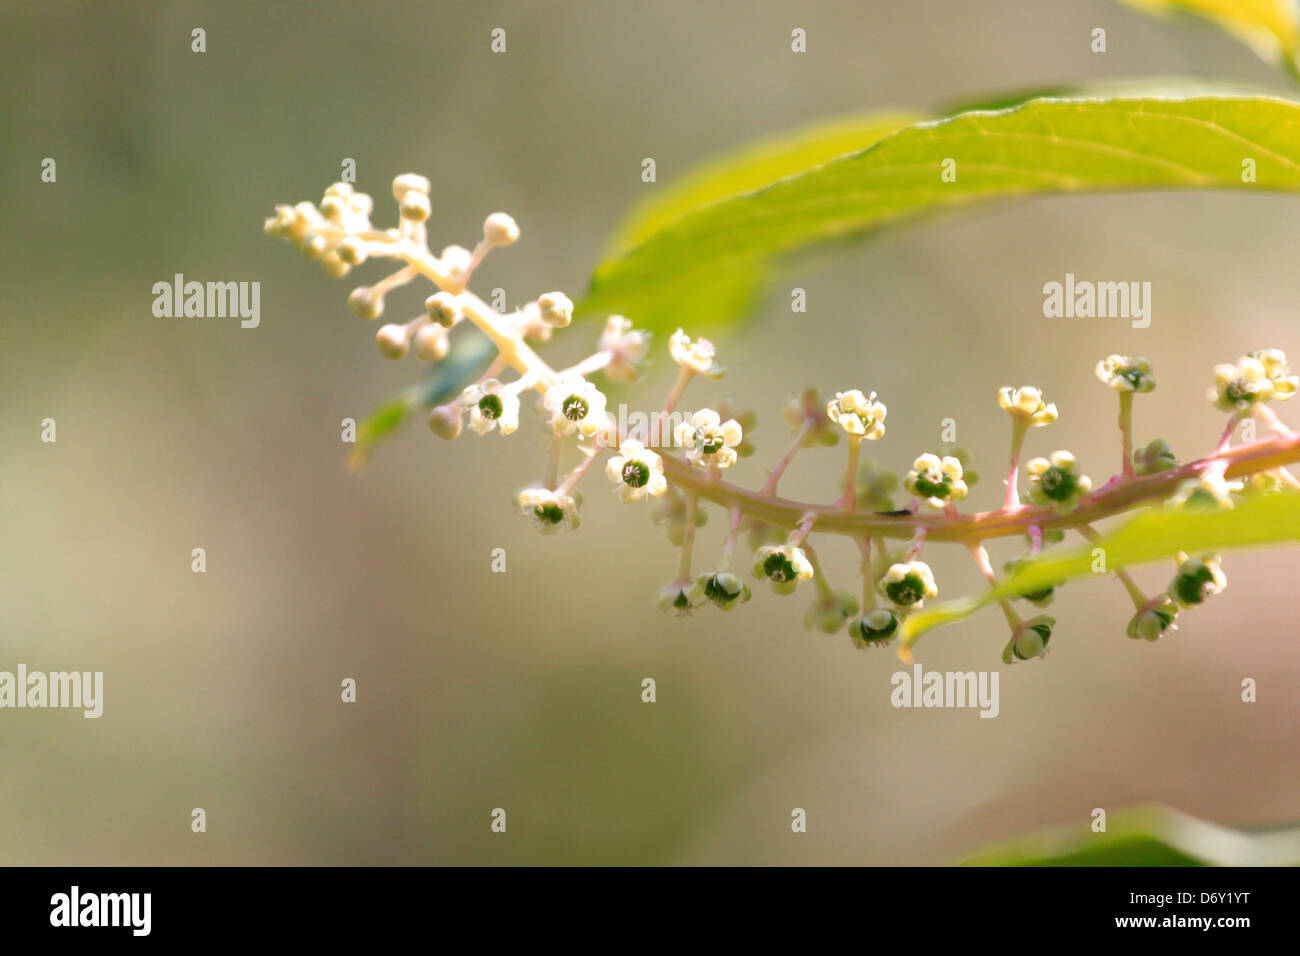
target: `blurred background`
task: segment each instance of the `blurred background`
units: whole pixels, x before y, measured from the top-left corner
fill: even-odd
[[[1282,87],[1285,79],[1221,32],[1190,20],[1165,25],[1108,2],[661,2],[6,3],[0,16],[3,323],[0,327],[0,669],[104,671],[104,717],[28,709],[0,713],[0,861],[11,864],[938,864],[1008,837],[1153,800],[1239,827],[1300,817],[1293,551],[1231,555],[1228,591],[1153,646],[1123,636],[1132,608],[1113,579],[1067,585],[1051,610],[1060,621],[1050,657],[1012,670],[999,665],[1006,625],[994,611],[926,638],[919,655],[927,670],[1001,669],[1001,714],[891,708],[892,652],[864,653],[801,624],[812,591],[781,600],[763,591],[733,615],[660,616],[652,595],[672,578],[676,557],[660,529],[589,482],[580,533],[543,538],[511,511],[512,492],[540,476],[541,431],[529,415],[516,439],[437,441],[418,423],[379,449],[364,473],[349,475],[339,428],[416,378],[416,361],[387,362],[344,302],[349,288],[260,230],[275,203],[318,198],[349,156],[382,224],[392,223],[391,176],[417,170],[433,180],[432,244],[473,243],[485,214],[503,208],[520,221],[523,241],[488,258],[474,287],[505,289],[512,305],[555,287],[579,296],[618,219],[649,191],[639,161],[654,156],[662,186],[712,154],[830,116],[884,107],[926,108],[1019,87],[1179,73]],[[1235,194],[1058,198],[1014,204],[900,231],[800,267],[778,280],[755,322],[721,343],[728,379],[694,388],[688,406],[734,392],[759,412],[758,455],[738,466],[737,480],[756,486],[788,441],[780,404],[798,386],[875,388],[890,405],[889,437],[868,450],[903,471],[951,416],[983,477],[972,504],[995,506],[1007,435],[993,395],[1000,384],[1036,383],[1062,409],[1059,424],[1029,436],[1030,455],[1069,445],[1094,477],[1110,475],[1117,457],[1113,397],[1092,376],[1095,360],[1115,351],[1151,356],[1161,388],[1137,402],[1138,438],[1167,437],[1181,457],[1210,450],[1222,422],[1203,399],[1211,365],[1260,346],[1297,351],[1296,196]],[[1041,287],[1070,271],[1082,278],[1153,282],[1153,324],[1142,331],[1121,320],[1043,320]],[[261,281],[261,321],[154,318],[152,285],[179,272],[191,280]],[[843,447],[798,458],[782,486],[793,497],[828,499],[842,467]],[[927,550],[947,597],[979,586],[966,555]],[[661,343],[639,399],[654,408],[670,380]],[[852,587],[847,541],[823,546],[834,584]],[[556,338],[556,355],[577,355],[599,330],[579,325]],[[696,553],[711,567],[724,523],[715,512]],[[427,289],[390,300],[389,315],[415,314]],[[1150,591],[1164,586],[1170,567],[1137,572]],[[808,290],[808,314],[790,315],[792,285]],[[1240,702],[1243,677],[1259,680],[1259,703]],[[1095,26],[1108,29],[1109,52],[1088,51]],[[807,30],[808,54],[790,54],[792,28]],[[507,30],[507,53],[489,53],[492,28]],[[57,159],[57,184],[40,182],[42,158]],[[791,833],[792,808],[808,811],[808,833]],[[489,572],[495,547],[507,549],[508,573]],[[489,832],[495,807],[508,811],[507,834]],[[656,679],[658,703],[641,703],[642,678]],[[57,420],[57,444],[40,441],[42,419]],[[357,680],[357,703],[339,702],[345,677]],[[193,28],[206,29],[207,53],[190,52]],[[190,572],[195,547],[207,549],[207,573]],[[190,831],[194,807],[206,809],[207,833]]]

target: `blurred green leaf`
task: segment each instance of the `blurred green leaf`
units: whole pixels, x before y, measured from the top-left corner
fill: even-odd
[[[1212,21],[1249,46],[1264,60],[1284,65],[1294,76],[1300,68],[1300,13],[1294,0],[1119,0],[1152,15],[1163,16],[1180,13],[1189,13]]]
[[[1106,832],[1094,833],[1088,825],[1037,833],[979,853],[961,862],[964,866],[1300,866],[1300,828],[1293,825],[1247,833],[1197,819],[1165,806],[1142,807],[1109,817]]]
[[[1243,188],[1253,190],[1300,190],[1300,103],[1272,96],[1198,93],[1186,96],[1117,95],[1106,97],[1036,99],[1003,111],[966,113],[901,129],[863,150],[836,158],[758,189],[724,198],[676,216],[638,245],[598,265],[582,310],[588,313],[618,312],[655,331],[732,322],[752,299],[754,283],[774,261],[813,246],[861,236],[879,227],[995,199],[1088,191],[1182,188]],[[1242,183],[1243,161],[1256,161],[1256,183]],[[956,181],[941,181],[941,163],[956,160]]]
[[[1094,548],[1104,548],[1107,569],[1114,569],[1172,557],[1182,550],[1191,553],[1215,552],[1235,548],[1300,540],[1300,494],[1284,492],[1247,499],[1232,509],[1214,512],[1159,508],[1147,510],[1096,543],[1027,560],[1010,576],[980,596],[927,607],[905,618],[902,627],[902,647],[907,650],[924,634],[938,627],[957,622],[1001,598],[1011,598],[1080,577],[1093,576]]]
[[[926,116],[913,112],[891,111],[835,119],[810,126],[778,139],[765,140],[699,166],[679,183],[656,191],[654,197],[636,206],[619,227],[613,251],[623,252],[645,240],[687,212],[715,201],[763,187],[787,176],[802,172],[836,157],[866,148],[890,133],[923,120]]]
[[[417,410],[430,409],[457,394],[480,375],[495,354],[495,348],[487,336],[467,328],[452,337],[449,354],[418,382],[377,406],[358,424],[356,442],[348,461],[349,469],[357,470],[366,465],[374,445],[402,427]]]

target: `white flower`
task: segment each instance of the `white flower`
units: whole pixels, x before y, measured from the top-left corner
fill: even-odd
[[[1029,386],[1016,388],[1004,387],[999,390],[998,397],[1000,406],[1015,418],[1032,426],[1041,427],[1055,422],[1058,417],[1056,405],[1044,403],[1040,389]]]
[[[768,580],[773,591],[780,594],[787,594],[793,591],[799,582],[810,580],[814,574],[814,569],[802,548],[786,544],[780,545],[764,545],[755,552],[753,570],[755,577]]]
[[[1076,506],[1079,498],[1091,492],[1092,482],[1088,476],[1081,474],[1076,458],[1068,451],[1061,450],[1052,453],[1048,459],[1036,458],[1027,463],[1026,469],[1031,481],[1030,495],[1035,502],[1042,505],[1053,505],[1060,513],[1066,513]]]
[[[462,403],[470,409],[470,428],[478,434],[483,435],[495,428],[503,435],[509,435],[518,428],[520,403],[517,395],[494,378],[468,387],[462,392]]]
[[[1226,588],[1227,582],[1226,576],[1221,568],[1221,558],[1216,554],[1208,554],[1200,558],[1188,559],[1181,561],[1176,575],[1167,589],[1168,596],[1184,607],[1189,607],[1199,604],[1216,595]]]
[[[674,437],[677,444],[688,449],[686,457],[695,464],[703,467],[714,466],[724,469],[734,464],[738,457],[736,449],[743,439],[743,432],[739,423],[733,418],[723,423],[718,413],[711,409],[703,409],[694,413],[690,422],[682,422],[674,429]]]
[[[1152,391],[1156,384],[1151,372],[1150,361],[1141,357],[1131,357],[1115,354],[1104,359],[1097,364],[1095,372],[1100,381],[1121,392],[1136,392],[1143,393]]]
[[[516,502],[520,514],[531,518],[538,529],[544,533],[553,533],[562,529],[572,530],[577,528],[580,522],[576,500],[569,495],[548,489],[536,487],[523,490],[517,495]]]
[[[726,370],[715,362],[716,348],[709,340],[698,338],[694,342],[679,328],[670,338],[669,346],[672,358],[685,369],[712,378],[720,378]]]
[[[1263,363],[1258,359],[1246,355],[1235,364],[1222,364],[1215,366],[1213,371],[1215,384],[1207,394],[1214,406],[1222,411],[1244,413],[1249,411],[1255,403],[1267,403],[1275,394],[1274,382],[1269,376]]]
[[[619,315],[613,315],[608,318],[597,344],[597,350],[611,353],[611,358],[604,370],[606,377],[612,381],[631,382],[639,376],[635,364],[642,360],[648,351],[650,333],[634,329],[631,320]]]
[[[659,497],[667,491],[667,481],[663,474],[661,458],[658,454],[648,449],[639,440],[629,439],[620,444],[619,455],[611,457],[606,464],[606,474],[617,486],[617,491],[624,502],[639,501],[647,495]]]
[[[943,509],[948,502],[962,500],[968,495],[968,489],[963,477],[963,469],[960,460],[952,456],[939,457],[929,452],[918,457],[904,480],[904,484],[909,492],[923,499],[926,504],[935,509]]]
[[[934,576],[928,565],[919,560],[892,564],[881,581],[881,590],[895,604],[902,607],[911,606],[920,607],[924,600],[937,596],[938,592]]]
[[[1253,358],[1260,362],[1264,369],[1267,377],[1273,385],[1274,396],[1280,400],[1286,400],[1292,397],[1300,386],[1300,377],[1293,374],[1289,366],[1284,352],[1276,349],[1254,350],[1248,353],[1248,357]]]
[[[885,433],[886,406],[876,400],[876,392],[865,395],[859,389],[843,392],[837,392],[835,398],[826,405],[826,416],[849,434],[873,440],[878,439]]]
[[[467,249],[461,246],[452,244],[443,250],[439,260],[440,267],[454,280],[460,278],[468,268],[472,260],[472,253]]]
[[[585,438],[590,438],[605,425],[606,398],[594,385],[579,376],[566,376],[546,391],[544,398],[545,408],[552,413],[551,424],[557,434],[569,435],[577,431]]]

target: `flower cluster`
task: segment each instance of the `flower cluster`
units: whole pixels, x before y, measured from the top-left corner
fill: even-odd
[[[1120,471],[1098,489],[1069,451],[1059,450],[1025,463],[1030,505],[1020,503],[1021,452],[1030,430],[1055,424],[1058,410],[1036,386],[1003,387],[995,397],[1012,422],[1004,506],[997,511],[959,513],[977,478],[966,450],[947,447],[917,456],[900,482],[912,501],[895,509],[896,475],[860,457],[862,442],[884,439],[888,409],[874,391],[850,387],[825,400],[816,389],[803,389],[784,408],[793,439],[758,491],[746,491],[724,480],[753,449],[754,414],[727,397],[699,404],[678,422],[633,435],[615,420],[600,382],[635,382],[650,351],[651,337],[623,315],[606,317],[592,354],[568,368],[551,368],[533,348],[558,330],[580,326],[581,309],[563,291],[546,292],[507,315],[495,312],[468,288],[485,255],[519,240],[520,228],[506,213],[490,214],[473,249],[450,244],[435,256],[428,244],[430,182],[408,173],[392,181],[399,222],[382,230],[371,223],[372,200],[344,182],[331,185],[319,203],[278,206],[265,231],[289,241],[339,279],[367,261],[392,261],[389,275],[351,291],[347,304],[366,321],[380,318],[392,293],[421,277],[436,286],[417,315],[379,327],[375,341],[383,356],[442,363],[462,339],[477,336],[491,344],[496,356],[481,375],[466,374],[428,410],[429,427],[446,440],[463,434],[510,436],[519,431],[527,393],[538,396],[550,451],[540,478],[516,494],[515,509],[544,534],[580,527],[578,486],[599,461],[617,499],[630,504],[657,498],[649,513],[680,551],[676,576],[656,596],[659,607],[681,615],[709,605],[728,612],[751,600],[751,587],[734,568],[742,539],[753,549],[749,573],[777,594],[814,591],[804,622],[812,630],[847,633],[856,648],[887,646],[916,622],[910,618],[940,593],[934,573],[920,554],[930,541],[964,544],[991,585],[1011,629],[1002,659],[1012,664],[1046,655],[1056,621],[1045,613],[1022,619],[1012,602],[1048,605],[1060,584],[1035,575],[1038,554],[1071,531],[1095,542],[1091,523],[1142,506],[1230,508],[1237,496],[1293,492],[1300,484],[1285,467],[1300,459],[1300,437],[1278,421],[1268,403],[1295,395],[1298,382],[1281,350],[1258,350],[1214,369],[1209,401],[1231,417],[1220,446],[1206,458],[1180,464],[1164,438],[1133,448],[1133,399],[1156,388],[1149,360],[1114,354],[1096,363],[1096,378],[1119,394]],[[1128,636],[1149,642],[1174,629],[1179,615],[1222,591],[1227,584],[1218,554],[1178,555],[1176,573],[1166,590],[1148,598],[1122,567],[1112,569],[1135,603]],[[793,502],[777,494],[782,476],[800,451],[836,445],[843,436],[849,449],[842,494],[822,505]],[[671,414],[695,379],[716,380],[726,374],[714,343],[677,329],[666,345],[678,375],[661,407]],[[848,535],[861,553],[859,592],[834,588],[818,556],[813,535]],[[713,506],[727,517],[721,559],[711,570],[693,571],[697,535]],[[1258,417],[1276,436],[1238,456],[1230,444],[1233,426],[1246,416]],[[994,571],[983,543],[991,537],[1022,536],[1030,551]]]

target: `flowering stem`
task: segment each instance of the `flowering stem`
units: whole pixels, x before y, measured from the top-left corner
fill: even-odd
[[[1216,454],[1224,452],[1230,447],[1233,434],[1240,420],[1240,415],[1235,413],[1230,418],[1226,427],[1216,448]]]
[[[1271,430],[1278,434],[1286,436],[1293,434],[1292,430],[1281,421],[1273,409],[1264,404],[1260,403],[1254,407],[1253,413],[1268,425]]]
[[[1124,586],[1134,604],[1136,610],[1141,611],[1145,609],[1149,601],[1148,597],[1125,570],[1121,567],[1111,569]],[[1101,541],[1101,537],[1090,525],[1082,524],[1075,529],[1091,543],[1096,544]]]
[[[845,509],[850,510],[856,507],[856,489],[862,436],[851,433],[848,437],[848,463],[844,494],[841,499],[840,506]]]
[[[695,373],[692,369],[682,366],[679,371],[677,378],[666,398],[656,424],[655,433],[655,443],[662,445],[663,439],[663,423],[672,412]]]
[[[739,508],[732,507],[729,512],[730,525],[728,534],[723,545],[723,551],[720,566],[720,570],[730,570],[732,565],[735,547],[742,521],[743,513]]]
[[[777,463],[759,493],[765,495],[771,495],[775,493],[778,484],[786,469],[800,449],[815,424],[812,419],[806,418],[798,429],[794,440],[783,456]]]
[[[997,583],[997,576],[991,564],[988,553],[981,542],[977,541],[968,543],[968,549],[979,568],[991,587],[995,587]],[[1022,620],[1006,598],[999,598],[998,602],[1013,632],[1021,626]]]
[[[570,493],[598,457],[598,453],[593,451],[587,453],[583,459],[566,477],[561,485],[555,489],[557,493],[564,494]]]
[[[696,528],[696,515],[698,503],[698,495],[688,492],[685,496],[685,514],[681,552],[677,577],[679,584],[691,583],[691,561]]]
[[[558,470],[563,441],[563,437],[556,432],[552,438],[551,447],[548,456],[548,461],[545,482],[545,487],[555,490],[558,480]]]
[[[1132,430],[1132,414],[1134,391],[1120,391],[1119,396],[1119,426],[1121,433],[1122,455],[1122,474],[1126,479],[1134,477]]]
[[[1018,475],[1021,452],[1024,440],[1029,426],[1027,422],[1019,418],[1013,418],[1012,427],[1012,437],[1010,453],[1009,470],[1006,486],[1006,493],[1004,501],[1004,509],[1009,510],[1019,507],[1020,503],[1018,491]]]
[[[1219,451],[1206,457],[1104,489],[1082,501],[1077,509],[1063,515],[1050,506],[1029,506],[949,516],[880,514],[859,509],[847,511],[838,507],[791,501],[760,494],[723,481],[714,482],[689,463],[668,453],[661,456],[666,477],[680,488],[698,492],[702,498],[727,507],[739,507],[750,517],[778,527],[794,528],[810,514],[814,515],[819,531],[856,536],[864,535],[897,539],[910,538],[918,528],[925,527],[928,542],[964,542],[1025,534],[1034,524],[1045,530],[1074,527],[1079,521],[1097,521],[1165,500],[1187,479],[1200,476],[1211,468],[1222,467],[1226,478],[1245,476],[1300,462],[1300,432],[1289,436],[1277,436]]]
[[[823,572],[815,550],[811,545],[803,544],[805,554],[813,570],[813,582],[820,597],[824,599],[829,599],[833,597],[833,591]]]
[[[861,556],[861,572],[863,580],[862,589],[862,614],[864,615],[876,608],[875,582],[872,564],[871,545],[871,538],[861,537],[856,539]]]

